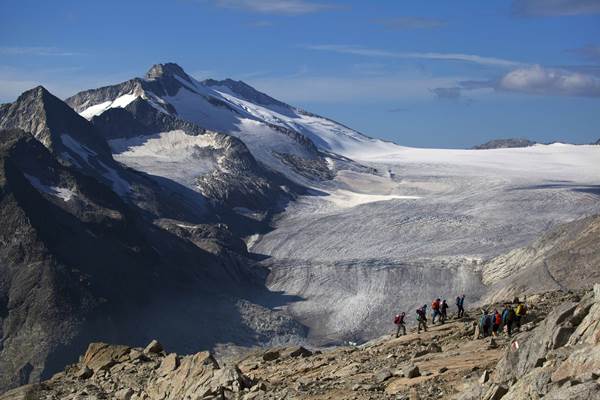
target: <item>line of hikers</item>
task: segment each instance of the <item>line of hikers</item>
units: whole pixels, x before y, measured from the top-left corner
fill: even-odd
[[[516,297],[512,302],[517,305],[515,310],[510,303],[505,303],[501,314],[496,308],[492,314],[484,309],[479,321],[479,333],[484,337],[492,335],[496,336],[503,330],[506,334],[510,336],[515,325],[520,330],[522,322],[526,315],[527,311],[527,306]],[[446,300],[442,300],[439,297],[432,302],[431,307],[432,324],[436,324],[436,317],[439,324],[443,324],[448,319],[447,312],[449,307]],[[418,323],[417,330],[419,334],[423,329],[427,333],[427,306],[426,304],[416,310],[416,319]],[[396,333],[396,337],[399,337],[401,332],[406,336],[406,314],[403,312],[395,316],[394,321],[397,327]],[[461,318],[465,316],[465,311],[464,307],[465,295],[463,294],[456,298],[457,313],[455,318]]]
[[[435,324],[437,317],[438,323],[442,324],[448,319],[447,312],[449,306],[446,300],[442,300],[439,297],[432,302],[431,306],[432,324]],[[422,328],[426,333],[427,329],[427,306],[426,304],[416,310],[418,326],[417,332],[420,333]],[[396,337],[399,337],[401,330],[403,335],[406,335],[405,318],[405,312],[402,313],[395,316],[394,322],[397,326]],[[465,296],[463,293],[462,296],[457,296],[456,300],[457,312],[457,318],[462,318],[465,312],[464,307]]]
[[[479,322],[479,335],[485,337],[492,335],[497,337],[502,331],[510,337],[515,326],[520,330],[524,319],[527,313],[527,306],[517,298],[515,298],[512,303],[517,305],[514,309],[511,303],[505,303],[502,312],[499,312],[498,309],[494,309],[493,313],[489,313],[487,310],[483,310]]]

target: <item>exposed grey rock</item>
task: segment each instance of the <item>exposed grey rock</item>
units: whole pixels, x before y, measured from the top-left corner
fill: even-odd
[[[484,395],[481,400],[501,400],[508,391],[508,389],[506,386],[493,384]]]
[[[375,374],[374,378],[375,382],[380,383],[382,383],[393,376],[393,375],[389,369],[382,369]]]
[[[166,375],[176,370],[179,366],[180,361],[178,356],[174,353],[169,353],[162,361],[159,370],[159,374],[164,375]]]
[[[133,394],[134,394],[133,390],[130,388],[125,388],[115,392],[115,399],[118,400],[129,400],[131,399]]]
[[[420,376],[421,376],[420,370],[419,370],[418,366],[414,365],[415,364],[411,364],[406,366],[405,366],[403,370],[404,376],[408,378],[414,378]]]
[[[513,148],[534,146],[536,142],[525,139],[516,139],[512,138],[510,139],[495,139],[480,145],[474,146],[473,149],[481,150],[486,149]]]

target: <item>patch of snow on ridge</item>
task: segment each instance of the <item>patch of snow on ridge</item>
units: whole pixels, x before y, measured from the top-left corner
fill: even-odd
[[[132,138],[110,140],[109,144],[113,152],[114,158],[130,167],[150,174],[167,178],[175,181],[189,188],[198,191],[195,182],[197,177],[209,173],[218,167],[218,157],[215,151],[219,148],[213,134],[207,134],[195,136],[189,135],[180,129],[146,136],[140,136]]]
[[[61,199],[67,203],[72,198],[76,196],[76,194],[72,189],[45,185],[36,177],[28,174],[24,174],[31,184],[35,188],[39,191]]]
[[[94,117],[101,114],[108,109],[113,108],[124,108],[133,101],[140,96],[133,94],[126,94],[117,98],[113,101],[108,101],[98,104],[89,107],[79,113],[83,117],[89,120]]]
[[[102,161],[98,160],[98,162],[105,171],[102,175],[105,178],[110,182],[113,189],[116,193],[122,196],[126,195],[131,191],[131,187],[128,181],[122,178],[116,170],[106,165]]]
[[[70,150],[76,154],[89,163],[89,156],[97,156],[97,153],[79,142],[71,136],[67,134],[62,134],[61,139],[62,143]]]

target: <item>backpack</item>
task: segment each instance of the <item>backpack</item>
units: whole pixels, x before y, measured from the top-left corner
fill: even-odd
[[[510,310],[509,308],[508,315],[508,319],[507,317],[508,322],[512,322],[514,319],[515,315],[515,311],[511,308]]]
[[[524,304],[522,303],[517,306],[516,313],[517,316],[522,316],[526,314],[526,308]]]
[[[402,323],[403,323],[403,317],[400,315],[396,315],[394,319],[394,324],[398,325]]]
[[[439,304],[438,302],[434,300],[432,303],[431,308],[432,306],[432,310],[438,310],[439,308]]]
[[[501,323],[501,315],[498,313],[496,313],[495,316],[495,325],[500,325]]]
[[[417,316],[417,321],[422,321],[424,318],[424,311],[422,309],[418,309],[416,310]]]

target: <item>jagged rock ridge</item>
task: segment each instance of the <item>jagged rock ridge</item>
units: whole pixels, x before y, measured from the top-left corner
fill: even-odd
[[[194,191],[174,181],[128,169],[114,159],[104,137],[111,123],[95,126],[42,88],[36,88],[0,110],[0,120],[2,128],[23,128],[32,130],[36,136],[20,130],[2,130],[0,136],[0,198],[1,206],[0,291],[0,390],[45,378],[75,358],[90,339],[141,343],[151,331],[182,351],[191,351],[214,344],[223,337],[222,330],[228,331],[224,340],[244,345],[266,342],[277,334],[302,337],[305,329],[290,318],[253,302],[255,295],[278,304],[277,295],[265,294],[263,269],[253,267],[240,235],[269,227],[267,222],[237,214],[233,207],[249,207],[265,213],[293,198],[295,189],[302,190],[257,163],[242,142],[233,137],[205,131],[192,124],[158,116],[146,108],[137,119],[130,114],[124,116],[132,130],[170,126],[206,141],[205,157],[216,159],[213,168],[197,178]],[[204,318],[218,321],[199,334],[196,329]],[[189,321],[174,329],[166,320]],[[254,314],[262,316],[262,324],[252,320]],[[224,320],[217,318],[221,313],[232,317]]]

